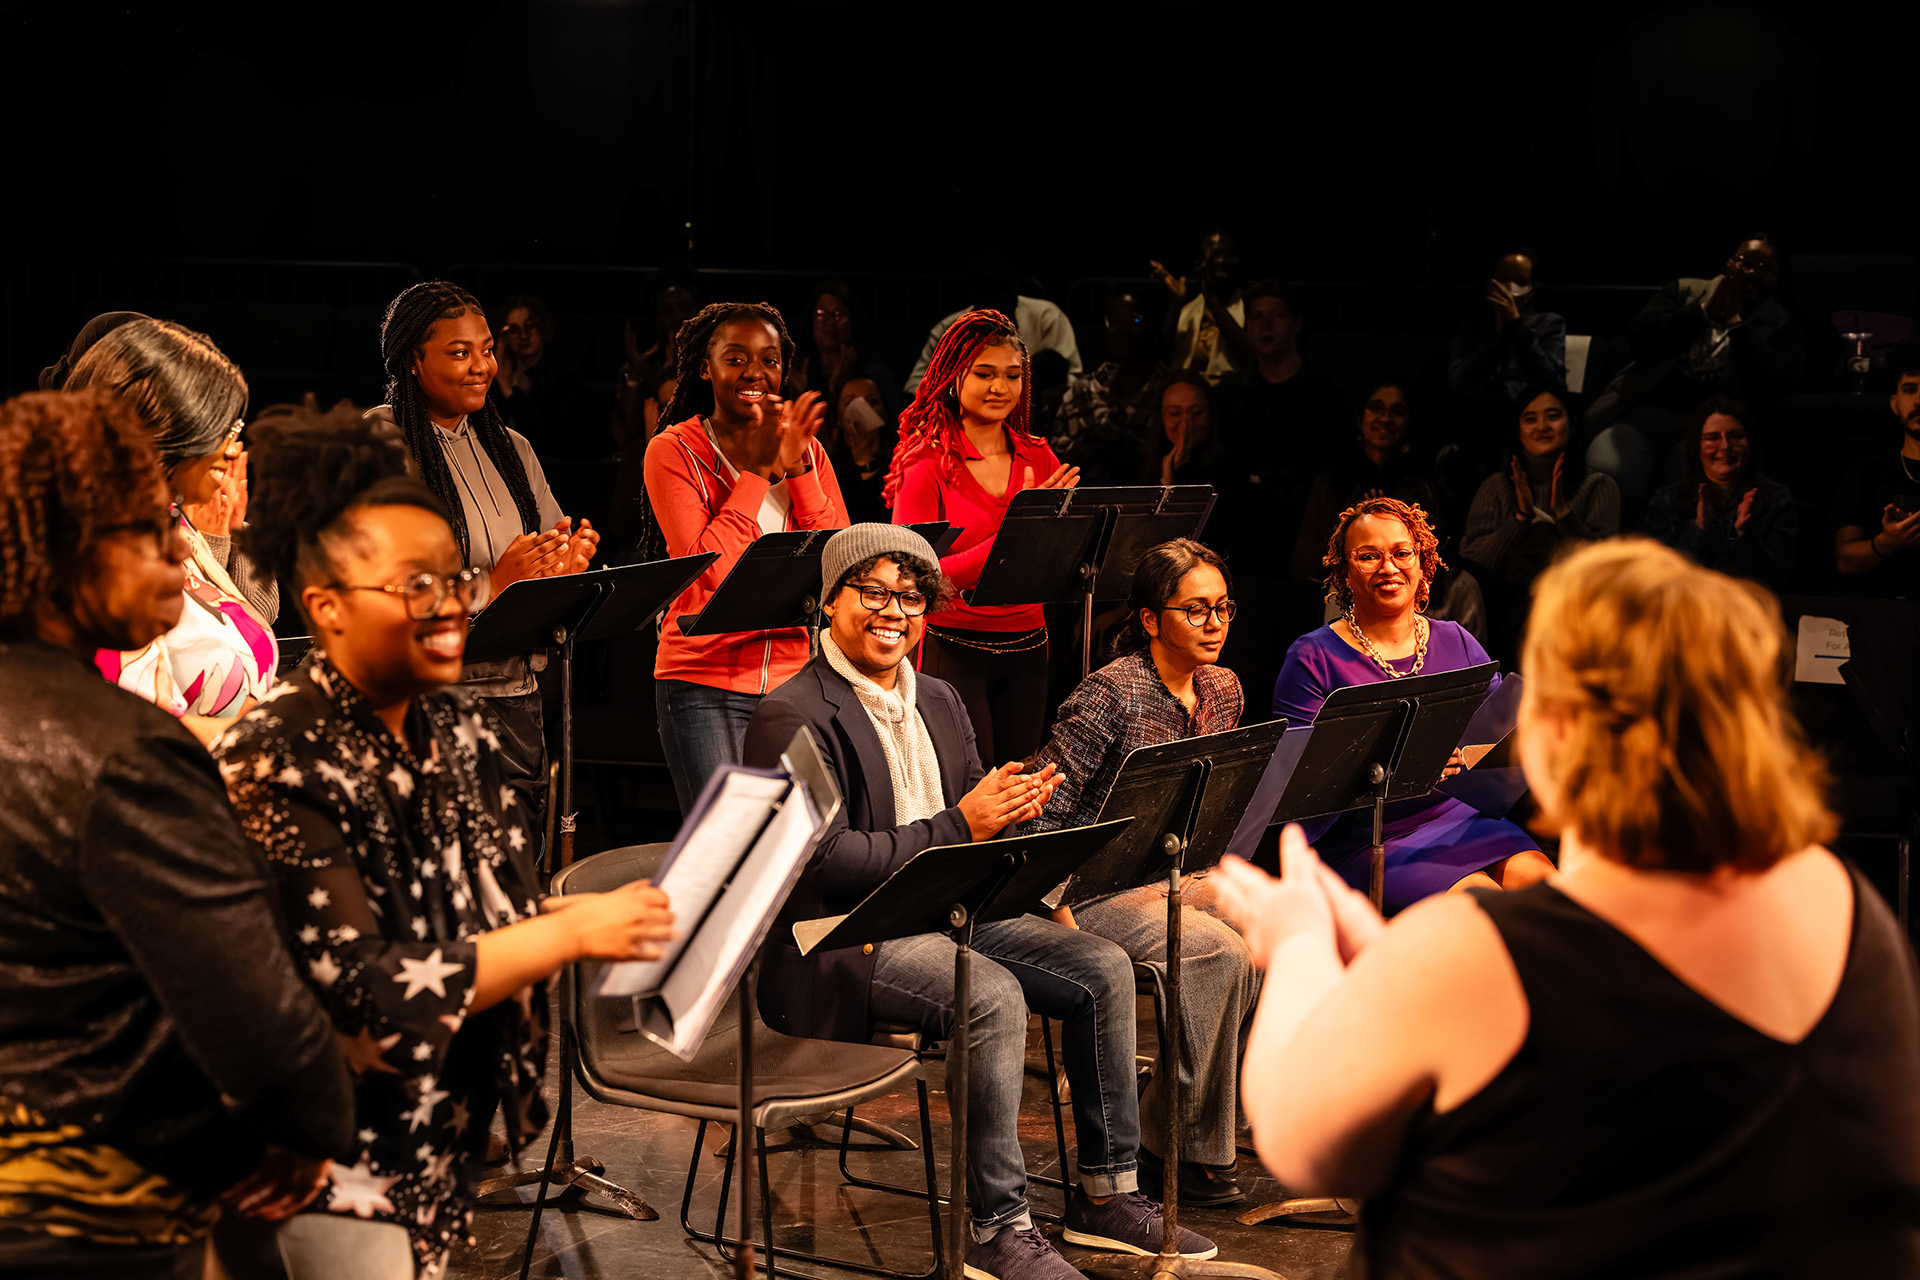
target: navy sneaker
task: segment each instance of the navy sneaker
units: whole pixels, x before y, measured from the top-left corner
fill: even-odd
[[[1164,1217],[1161,1205],[1138,1192],[1119,1193],[1103,1204],[1096,1204],[1077,1188],[1066,1205],[1063,1239],[1072,1244],[1142,1256],[1160,1255],[1164,1236]],[[1198,1261],[1216,1257],[1218,1247],[1210,1240],[1181,1226],[1176,1236],[1180,1256]]]
[[[969,1242],[964,1267],[965,1276],[972,1280],[1085,1280],[1080,1272],[1068,1263],[1037,1226],[1022,1230],[1008,1227],[1001,1229],[988,1243]]]

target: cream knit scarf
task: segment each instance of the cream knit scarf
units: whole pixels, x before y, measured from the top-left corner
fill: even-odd
[[[882,745],[894,791],[896,825],[903,825],[937,815],[946,808],[938,760],[916,701],[917,676],[910,662],[903,661],[897,669],[895,690],[887,691],[857,671],[827,632],[820,633],[820,648],[829,665],[852,687],[869,718]]]

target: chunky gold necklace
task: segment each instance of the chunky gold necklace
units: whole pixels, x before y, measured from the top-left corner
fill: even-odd
[[[1357,624],[1353,609],[1350,605],[1344,615],[1351,631],[1363,652],[1393,680],[1418,674],[1422,669],[1430,635],[1430,625],[1424,616],[1416,615],[1416,648],[1413,665],[1409,671],[1403,672],[1395,669],[1379,652]]]

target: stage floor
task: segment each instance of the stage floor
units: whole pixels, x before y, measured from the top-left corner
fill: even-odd
[[[530,1274],[574,1280],[701,1280],[733,1274],[711,1246],[690,1240],[679,1225],[680,1202],[697,1122],[595,1103],[575,1089],[576,1150],[605,1164],[608,1177],[646,1199],[662,1216],[655,1222],[634,1221],[595,1197],[567,1199],[560,1213],[547,1208]],[[768,1136],[777,1242],[919,1272],[928,1265],[926,1206],[908,1197],[848,1187],[838,1173],[837,1128],[811,1135],[772,1131]],[[1222,1259],[1265,1266],[1287,1280],[1330,1280],[1344,1273],[1352,1232],[1323,1226],[1239,1225],[1233,1215],[1285,1195],[1252,1155],[1241,1155],[1237,1177],[1250,1194],[1246,1201],[1222,1208],[1182,1210],[1181,1221],[1218,1242]],[[455,1253],[447,1275],[458,1280],[501,1280],[518,1275],[531,1212],[505,1194],[480,1202],[473,1226],[474,1244]],[[1040,1055],[1031,1053],[1020,1132],[1030,1175],[1058,1175],[1058,1162]],[[710,1126],[690,1209],[695,1223],[711,1229],[724,1161],[717,1153],[727,1136]],[[913,1136],[919,1132],[914,1092],[910,1089],[862,1107],[858,1114]],[[858,1156],[854,1169],[913,1185],[922,1177],[918,1150]],[[945,1093],[936,1067],[931,1099],[937,1161],[945,1185],[947,1142]],[[1042,1212],[1058,1212],[1059,1191],[1035,1186],[1029,1196]],[[1150,1008],[1142,1001],[1141,1053],[1153,1053],[1154,1026]],[[795,1273],[808,1270],[836,1279],[862,1273],[794,1264]],[[729,1198],[729,1234],[737,1223],[737,1199]],[[1070,1261],[1085,1252],[1063,1245]],[[1058,1244],[1058,1227],[1047,1228]]]

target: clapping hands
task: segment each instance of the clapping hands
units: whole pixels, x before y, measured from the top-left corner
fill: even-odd
[[[1318,939],[1347,964],[1377,938],[1386,925],[1369,901],[1322,863],[1296,823],[1284,827],[1279,850],[1283,875],[1278,880],[1237,857],[1227,857],[1211,875],[1221,911],[1239,927],[1256,967],[1267,968],[1282,945],[1297,938]]]

